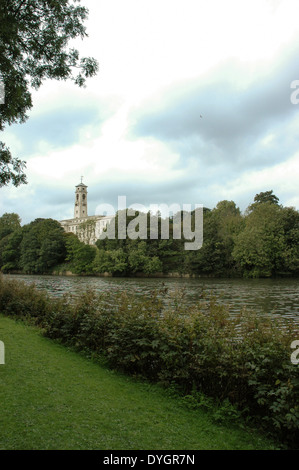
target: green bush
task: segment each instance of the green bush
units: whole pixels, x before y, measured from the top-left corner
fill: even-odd
[[[231,315],[228,309],[212,298],[186,308],[183,297],[175,299],[172,307],[164,307],[163,302],[163,292],[154,292],[146,297],[112,293],[99,295],[90,290],[77,297],[64,297],[60,299],[52,299],[35,288],[16,282],[8,281],[0,276],[0,311],[5,314],[34,321],[42,330],[45,335],[93,355],[104,356],[110,366],[134,375],[140,375],[150,380],[179,390],[186,402],[193,406],[203,406],[203,396],[207,397],[205,403],[216,402],[215,419],[221,420],[224,412],[232,417],[241,413],[253,417],[269,431],[290,447],[299,447],[299,366],[291,363],[291,342],[299,336],[299,332],[290,321],[271,317],[262,317],[244,310],[238,315]]]
[[[39,321],[44,317],[47,316],[52,301],[45,292],[38,291],[33,285],[27,285],[23,283],[6,280],[0,274],[0,312],[4,313],[7,315],[18,318],[26,318],[30,320]]]

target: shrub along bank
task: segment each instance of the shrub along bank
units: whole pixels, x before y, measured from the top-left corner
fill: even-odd
[[[298,447],[299,437],[299,367],[291,362],[291,342],[299,337],[299,333],[289,321],[260,317],[245,310],[237,316],[231,316],[227,308],[217,303],[216,298],[204,299],[200,304],[186,307],[183,299],[176,299],[171,309],[163,306],[163,292],[154,292],[146,298],[135,296],[109,294],[99,295],[90,290],[75,298],[67,296],[56,300],[34,287],[0,277],[0,311],[12,317],[28,320],[41,328],[46,336],[93,355],[105,356],[110,366],[134,375],[140,375],[152,381],[173,387],[200,407],[203,395],[234,406],[248,416],[253,417],[275,436],[292,448]]]

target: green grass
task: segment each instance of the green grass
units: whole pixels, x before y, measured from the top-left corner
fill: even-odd
[[[0,365],[0,449],[5,450],[90,449],[113,450],[152,450],[271,449],[274,445],[264,437],[255,432],[233,426],[222,426],[215,424],[207,413],[184,408],[176,398],[172,398],[160,387],[141,382],[112,371],[44,337],[34,328],[0,315],[0,339],[5,343],[5,365]]]

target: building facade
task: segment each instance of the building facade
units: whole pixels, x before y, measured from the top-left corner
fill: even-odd
[[[67,233],[73,233],[78,236],[79,240],[87,244],[94,245],[99,238],[101,234],[113,218],[113,216],[106,216],[100,215],[92,216],[88,216],[87,194],[88,196],[87,187],[83,182],[81,177],[81,183],[76,186],[75,194],[74,213],[74,218],[58,221]]]

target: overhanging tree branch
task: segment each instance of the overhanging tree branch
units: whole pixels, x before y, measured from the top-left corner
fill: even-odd
[[[84,86],[87,78],[96,74],[98,70],[98,62],[93,58],[80,58],[78,50],[66,48],[69,40],[78,37],[85,38],[87,34],[83,23],[88,14],[88,10],[78,4],[81,0],[1,0],[0,7],[0,72],[5,88],[5,103],[0,106],[0,130],[4,129],[5,125],[24,121],[28,118],[27,113],[32,106],[30,87],[39,88],[45,79],[71,80],[80,86]],[[18,159],[14,159],[5,144],[0,143],[0,187],[11,182],[16,186],[27,182],[23,171],[26,164]]]

